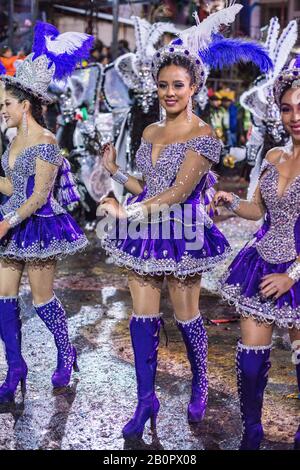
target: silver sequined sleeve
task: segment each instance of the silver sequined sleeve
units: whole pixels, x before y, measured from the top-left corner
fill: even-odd
[[[183,161],[180,167],[174,184],[159,194],[147,200],[143,201],[143,203],[151,213],[159,211],[159,205],[170,205],[184,202],[193,191],[201,179],[204,174],[208,172],[211,166],[211,162],[206,158],[193,150],[187,150]]]
[[[45,161],[40,158],[36,158],[36,163],[35,182],[34,189],[32,194],[27,200],[24,204],[17,209],[17,213],[21,218],[23,220],[29,217],[33,214],[44,205],[47,201],[49,195],[53,188],[57,174],[58,170],[58,165]]]

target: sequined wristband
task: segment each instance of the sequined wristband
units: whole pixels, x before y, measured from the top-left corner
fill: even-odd
[[[290,278],[291,279],[296,282],[298,282],[300,279],[300,262],[296,261],[288,268],[286,272]]]
[[[145,218],[145,215],[143,211],[142,203],[135,203],[127,207],[125,207],[126,215],[127,213],[127,218],[131,221],[136,221],[141,220]]]
[[[239,208],[241,201],[240,197],[237,195],[233,193],[231,193],[232,197],[233,197],[233,201],[230,203],[226,204],[227,209],[232,210],[230,211],[235,211]]]
[[[120,168],[111,176],[113,180],[117,182],[122,185],[126,184],[126,183],[128,180],[129,174],[125,172],[123,172]]]
[[[18,225],[22,222],[22,219],[16,211],[12,212],[11,212],[5,215],[4,218],[9,224],[11,227],[12,228]]]

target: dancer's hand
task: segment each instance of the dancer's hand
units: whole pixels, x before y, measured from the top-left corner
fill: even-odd
[[[7,233],[11,227],[9,223],[5,220],[4,220],[0,222],[0,239],[2,239]]]
[[[122,205],[120,205],[116,199],[107,197],[107,198],[102,199],[98,207],[97,211],[97,215],[100,216],[108,215],[108,214],[116,218],[122,219],[127,217],[125,210]]]
[[[260,285],[260,289],[262,296],[267,298],[270,297],[274,297],[272,298],[277,299],[282,295],[291,289],[295,282],[285,273],[280,274],[270,274],[262,277],[262,282]]]
[[[101,152],[103,164],[107,171],[108,171],[112,174],[113,174],[118,170],[118,166],[116,164],[116,150],[114,146],[110,143],[106,143],[102,148]]]
[[[215,195],[213,200],[214,204],[216,207],[225,205],[226,204],[231,204],[233,201],[233,196],[231,193],[223,191],[217,191]]]

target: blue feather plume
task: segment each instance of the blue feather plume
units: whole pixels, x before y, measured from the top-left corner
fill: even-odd
[[[218,34],[213,36],[213,40],[208,49],[198,51],[199,55],[203,62],[213,69],[220,69],[231,66],[237,63],[243,63],[252,62],[259,68],[262,73],[266,73],[273,69],[273,63],[264,47],[257,43],[252,42],[239,39],[228,39]]]
[[[55,72],[53,78],[59,80],[64,79],[71,74],[80,60],[89,57],[90,50],[93,44],[94,38],[91,36],[83,33],[71,32],[60,34],[59,32],[53,25],[39,21],[36,24],[34,32],[33,52],[34,52],[33,60],[42,55],[46,55],[49,60],[49,69],[54,62],[55,66]]]

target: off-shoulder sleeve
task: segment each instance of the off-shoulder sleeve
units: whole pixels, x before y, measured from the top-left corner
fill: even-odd
[[[219,163],[220,159],[221,151],[223,146],[222,142],[218,139],[212,136],[199,136],[187,142],[186,150],[191,150],[202,156],[215,163]]]
[[[55,144],[41,144],[36,146],[36,156],[40,159],[46,162],[50,163],[54,165],[59,166],[62,164],[63,159],[59,146]]]

